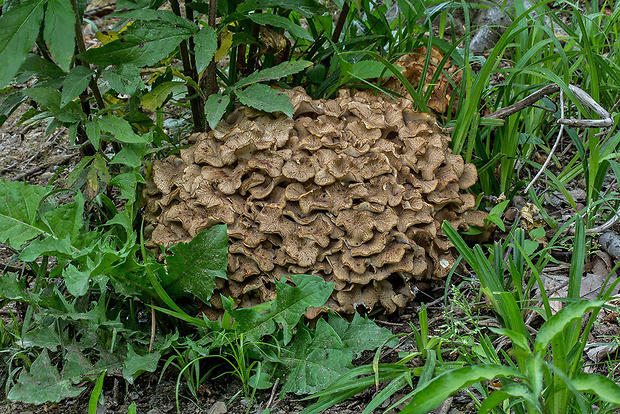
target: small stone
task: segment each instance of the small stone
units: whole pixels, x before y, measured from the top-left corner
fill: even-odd
[[[226,405],[224,402],[218,401],[209,409],[208,414],[224,414],[228,413]]]

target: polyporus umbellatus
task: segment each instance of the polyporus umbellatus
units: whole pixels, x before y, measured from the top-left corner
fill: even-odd
[[[467,229],[470,224],[481,224],[483,213],[474,211],[475,196],[460,192],[475,184],[477,176],[475,167],[449,151],[449,138],[429,115],[415,112],[409,99],[396,101],[364,92],[341,91],[337,100],[313,100],[300,89],[286,91],[294,106],[294,117],[261,113],[248,108],[239,108],[213,131],[193,135],[196,144],[175,156],[153,162],[152,180],[147,187],[147,218],[152,224],[151,246],[169,246],[192,238],[200,231],[217,223],[228,224],[229,248],[228,280],[219,279],[215,290],[233,298],[238,306],[246,306],[275,298],[273,278],[291,274],[317,274],[336,285],[329,304],[334,310],[351,313],[362,303],[368,310],[380,304],[389,314],[413,299],[413,285],[419,281],[444,278],[455,262],[455,253],[440,227],[445,219],[455,228]],[[221,309],[220,295],[214,294],[211,305]]]

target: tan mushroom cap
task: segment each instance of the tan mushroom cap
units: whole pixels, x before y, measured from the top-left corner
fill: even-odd
[[[374,234],[373,230],[375,226],[375,221],[370,213],[351,210],[343,210],[338,213],[335,222],[336,225],[340,226],[346,230],[347,236],[346,241],[349,246],[354,247],[359,246],[373,238]]]

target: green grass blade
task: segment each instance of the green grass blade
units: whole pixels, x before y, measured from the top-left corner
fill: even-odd
[[[102,372],[98,378],[96,382],[92,392],[89,399],[89,403],[88,414],[96,414],[99,398],[101,394],[106,373]]]
[[[376,408],[378,408],[385,400],[401,390],[408,385],[410,373],[406,372],[396,378],[392,381],[384,388],[378,393],[377,393],[366,407],[362,413],[363,414],[372,414]]]
[[[594,310],[598,310],[603,306],[605,302],[600,300],[594,300],[590,301],[582,300],[581,301],[570,303],[546,321],[539,331],[535,341],[535,352],[540,354],[546,352],[547,347],[552,340],[558,335],[563,332],[566,327],[572,323],[581,319],[585,313]]]
[[[465,367],[443,373],[422,387],[414,390],[412,399],[408,405],[401,411],[401,414],[426,414],[431,410],[438,407],[445,399],[455,392],[468,386],[481,381],[492,379],[498,377],[514,377],[523,378],[523,374],[518,371],[508,367],[500,365],[480,365],[476,366]]]
[[[577,376],[571,380],[573,386],[580,392],[585,392],[597,395],[601,400],[620,406],[620,387],[611,379],[595,373],[584,373]]]
[[[478,410],[478,414],[485,414],[489,412],[507,399],[512,398],[526,399],[532,406],[538,405],[536,400],[529,387],[522,383],[511,383],[504,386],[499,390],[492,392],[483,402]]]

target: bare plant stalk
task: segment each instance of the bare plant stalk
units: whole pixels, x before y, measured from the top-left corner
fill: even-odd
[[[201,100],[200,92],[190,85],[186,85],[189,97],[194,127],[194,132],[204,132],[205,128],[204,118]],[[187,41],[183,40],[180,45],[180,49],[184,75],[190,78],[196,82],[198,82],[197,75],[193,77],[194,69],[193,71]],[[172,10],[177,16],[182,17],[178,0],[170,0]]]
[[[76,18],[75,23],[75,33],[77,46],[80,53],[84,53],[86,49],[81,26],[82,24],[76,2],[76,0],[70,0]],[[106,107],[96,81],[92,76],[89,83],[89,86],[93,93],[98,109],[101,110]],[[85,62],[79,60],[80,64],[89,68],[90,70],[90,65]]]
[[[247,76],[252,73],[256,69],[257,65],[258,57],[258,46],[255,44],[251,44],[249,48],[246,69],[246,73],[243,75]],[[258,41],[260,31],[259,30],[260,26],[256,23],[252,23],[252,37]],[[257,11],[257,13],[262,13],[262,11]]]
[[[152,297],[151,298],[151,332],[149,346],[149,350],[148,348],[149,353],[151,353],[153,348],[155,338],[156,328],[156,323],[155,312],[154,301]]]
[[[345,0],[342,9],[340,13],[331,39],[334,43],[338,42],[348,15],[349,9],[350,11],[350,6],[349,2]]]
[[[213,58],[207,67],[205,77],[206,75],[206,95],[208,96],[218,92],[217,82],[216,75],[216,62]],[[217,4],[217,0],[211,0],[209,4],[208,25],[215,30],[216,28]],[[231,70],[235,71],[235,68],[231,68]]]

